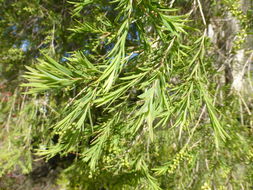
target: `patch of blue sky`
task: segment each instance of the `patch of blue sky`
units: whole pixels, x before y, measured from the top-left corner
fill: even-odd
[[[108,53],[114,48],[115,44],[115,43],[112,42],[112,43],[105,45],[106,53]]]
[[[134,58],[140,54],[137,53],[132,53],[129,58],[129,60],[133,59]]]
[[[20,49],[21,48],[24,52],[28,51],[30,44],[31,43],[27,40],[23,40],[21,43]]]
[[[66,59],[72,55],[72,54],[68,52],[65,52],[63,56],[60,61],[63,62],[65,62],[69,59]]]
[[[112,6],[101,6],[100,8],[105,11],[112,11],[113,10]]]
[[[15,25],[11,26],[10,25],[10,29],[13,31],[11,32],[15,32],[17,30],[17,26]]]
[[[7,26],[6,30],[4,30],[3,34],[5,35],[9,35],[10,33],[16,35],[17,33],[16,34],[17,26],[15,25],[13,25],[8,27]]]
[[[39,30],[39,26],[37,25],[36,24],[33,28],[33,32],[38,32]]]
[[[140,42],[140,38],[138,30],[137,31],[136,29],[135,34],[137,38],[136,40],[139,42]]]
[[[84,50],[83,53],[85,55],[89,55],[90,54],[90,50]]]

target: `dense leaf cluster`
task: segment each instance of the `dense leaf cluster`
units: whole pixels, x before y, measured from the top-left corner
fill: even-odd
[[[68,6],[72,8],[71,17],[72,24],[58,31],[53,18],[51,42],[43,51],[37,52],[40,58],[32,65],[26,65],[27,70],[23,76],[28,82],[21,84],[26,90],[20,110],[20,117],[31,117],[26,120],[29,125],[29,139],[27,146],[35,150],[37,156],[49,159],[59,156],[63,158],[71,155],[75,157],[61,173],[60,180],[68,189],[209,189],[242,188],[249,189],[253,179],[252,166],[251,109],[242,96],[238,97],[229,91],[229,85],[224,82],[224,72],[215,61],[217,54],[213,52],[212,45],[207,36],[206,21],[200,0],[192,2],[193,9],[180,10],[173,8],[188,3],[184,2],[149,0],[83,0],[70,2]],[[67,32],[68,36],[63,34],[63,39],[67,39],[76,46],[56,45],[55,32]],[[196,15],[200,17],[195,21],[191,21]],[[24,99],[33,95],[34,99]],[[26,8],[30,13],[32,8]],[[27,51],[20,51],[22,55]]]

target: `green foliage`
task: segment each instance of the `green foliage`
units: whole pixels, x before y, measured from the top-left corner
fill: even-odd
[[[6,101],[1,103],[1,117],[6,119],[1,121],[1,124],[4,128],[4,130],[1,130],[0,137],[2,143],[1,144],[0,165],[0,178],[4,174],[13,170],[20,171],[27,174],[31,171],[31,163],[32,165],[31,158],[32,160],[30,149],[30,144],[33,137],[32,130],[34,123],[35,125],[35,120],[36,116],[34,115],[35,111],[35,107],[30,103],[26,102],[25,97],[21,98],[16,90],[12,97],[6,97],[6,99],[2,99],[2,101]],[[14,124],[19,123],[18,127]]]
[[[199,13],[181,11],[166,1],[146,0],[116,0],[112,1],[84,0],[71,2],[73,25],[65,24],[66,29],[58,30],[55,24],[59,15],[52,13],[53,29],[44,31],[52,37],[39,41],[49,45],[41,50],[40,58],[32,65],[26,65],[26,72],[22,75],[28,82],[21,85],[27,89],[23,94],[23,102],[17,112],[23,121],[12,121],[21,125],[17,128],[12,130],[9,139],[15,138],[16,130],[18,135],[26,134],[14,142],[13,152],[6,148],[8,153],[0,154],[3,171],[9,169],[29,151],[22,151],[27,148],[36,151],[36,155],[49,160],[58,156],[65,158],[71,155],[75,157],[61,173],[57,182],[67,189],[129,189],[224,189],[230,187],[248,189],[253,180],[252,165],[252,138],[250,134],[251,121],[250,110],[245,103],[243,112],[237,109],[239,104],[238,97],[227,93],[224,83],[216,82],[222,80],[224,72],[218,69],[212,49],[203,26],[199,26],[200,21],[205,23],[200,2],[198,5]],[[63,36],[75,44],[74,48],[67,45],[55,49],[54,42],[55,35],[68,30],[69,37]],[[23,11],[32,14],[38,13],[31,7],[26,7]],[[201,15],[200,20],[191,21],[195,14]],[[62,59],[62,53],[71,52],[71,56]],[[14,154],[12,162],[4,163]],[[17,147],[23,147],[19,153]],[[181,1],[176,6],[187,2]],[[80,39],[85,39],[82,45]],[[245,122],[239,122],[243,117]],[[35,139],[33,145],[31,139]]]
[[[242,6],[243,6],[239,0],[234,1],[228,0],[224,1],[225,4],[227,9],[236,19],[240,20],[241,29],[240,30],[236,35],[236,39],[234,43],[235,44],[234,49],[237,50],[241,49],[243,48],[243,44],[245,44],[247,36],[248,31],[250,28],[250,19],[248,18],[246,12],[245,14],[241,7]]]

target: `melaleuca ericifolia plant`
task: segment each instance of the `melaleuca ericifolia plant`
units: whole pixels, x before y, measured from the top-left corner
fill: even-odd
[[[71,29],[73,37],[84,36],[85,48],[74,52],[63,62],[47,55],[32,67],[27,67],[28,71],[24,77],[30,82],[23,85],[31,88],[28,93],[37,95],[45,94],[49,97],[47,117],[51,119],[44,132],[49,138],[47,144],[37,150],[37,154],[49,159],[57,155],[63,157],[75,154],[75,158],[69,167],[63,172],[62,177],[70,181],[67,188],[94,189],[196,189],[225,188],[229,185],[235,187],[248,187],[252,176],[251,166],[246,164],[251,162],[249,139],[245,138],[248,129],[240,127],[240,122],[235,118],[237,113],[224,99],[224,88],[215,83],[220,76],[212,58],[206,56],[209,44],[204,27],[193,29],[189,21],[192,11],[184,15],[179,15],[179,11],[170,7],[167,1],[118,0],[110,1],[83,0],[79,2],[70,2],[74,5],[73,17],[77,20],[76,26]],[[203,12],[199,3],[199,11]]]

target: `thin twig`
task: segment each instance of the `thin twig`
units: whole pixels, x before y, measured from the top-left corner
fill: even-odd
[[[249,57],[249,58],[246,62],[248,65],[248,72],[247,72],[250,88],[251,86],[251,90],[253,90],[253,86],[251,78],[251,73],[250,75],[251,69],[251,63],[253,60],[253,52],[252,52]]]
[[[203,11],[202,6],[200,2],[200,0],[197,0],[200,11],[203,22],[206,27],[206,24],[207,26],[206,21]]]
[[[172,0],[169,7],[172,8],[175,1],[176,0]]]
[[[252,114],[250,110],[245,101],[240,92],[237,93],[245,107],[247,112],[248,112],[249,115],[253,115]]]
[[[82,89],[74,98],[70,99],[70,101],[67,105],[67,107],[72,104],[74,100],[82,94],[87,88],[88,87],[86,87]]]
[[[185,145],[186,147],[188,145],[197,127],[198,127],[201,120],[206,110],[206,105],[203,106],[205,107],[203,107],[200,115],[194,127],[193,128],[189,138],[188,139]]]
[[[8,116],[6,124],[6,131],[9,132],[9,125],[11,118],[13,110],[15,105],[17,93],[17,89],[15,89],[14,94],[13,98],[14,96],[14,100],[13,100],[11,108],[9,113]]]
[[[51,45],[53,56],[55,53],[54,41],[55,39],[55,23],[53,23],[52,37],[51,41]]]

